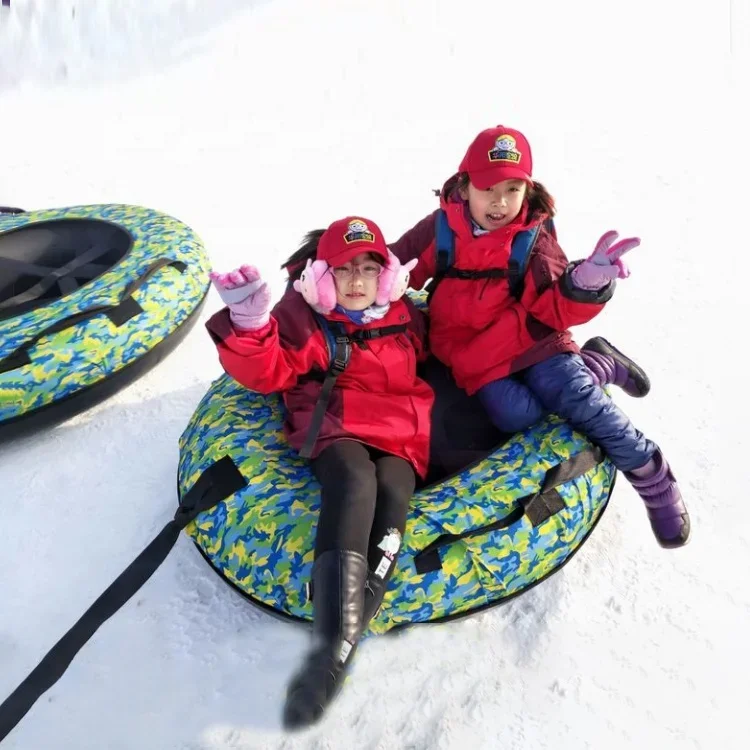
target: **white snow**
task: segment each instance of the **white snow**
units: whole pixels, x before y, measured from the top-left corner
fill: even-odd
[[[662,446],[679,479],[694,522],[694,538],[684,550],[664,552],[652,537],[641,501],[623,480],[603,521],[574,561],[548,581],[508,605],[462,621],[371,640],[360,650],[351,679],[322,724],[302,735],[285,735],[279,721],[285,685],[307,647],[306,631],[260,613],[217,578],[185,536],[140,593],[105,625],[3,744],[10,750],[243,750],[251,748],[432,748],[735,750],[746,747],[746,704],[750,689],[750,530],[746,384],[735,353],[744,343],[737,321],[747,315],[746,206],[740,203],[750,164],[741,105],[748,89],[749,5],[738,0],[711,6],[677,0],[484,2],[479,0],[316,0],[150,0],[13,0],[0,10],[0,203],[38,208],[89,203],[138,203],[171,213],[198,230],[220,270],[252,260],[280,286],[279,264],[307,231],[353,212],[372,217],[393,240],[435,206],[431,191],[453,172],[472,136],[500,122],[525,130],[534,148],[535,173],[558,199],[560,241],[572,259],[589,253],[600,234],[611,227],[644,240],[628,257],[633,272],[603,314],[575,336],[606,335],[639,360],[653,377],[653,393],[644,401],[615,396],[641,429]],[[58,428],[0,448],[0,701],[5,697],[174,512],[178,436],[219,368],[212,344],[200,325],[164,364],[109,401]],[[203,318],[220,305],[213,292]]]

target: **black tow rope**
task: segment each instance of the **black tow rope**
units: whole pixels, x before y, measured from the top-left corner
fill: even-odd
[[[76,655],[103,623],[125,604],[146,582],[164,561],[176,542],[181,531],[202,512],[211,508],[247,485],[246,481],[229,456],[225,456],[204,471],[191,489],[181,498],[179,507],[174,517],[142,552],[104,592],[65,635],[53,647],[35,668],[0,706],[0,742],[10,733],[32,707],[39,697],[57,682],[69,666]]]

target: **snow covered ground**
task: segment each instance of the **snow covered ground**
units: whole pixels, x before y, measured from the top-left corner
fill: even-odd
[[[652,375],[653,393],[642,402],[616,396],[641,429],[662,445],[682,485],[694,523],[694,539],[683,551],[663,552],[652,537],[641,502],[623,480],[594,536],[564,571],[505,607],[453,624],[424,627],[369,642],[360,650],[351,681],[322,724],[303,735],[286,736],[279,721],[284,686],[307,646],[305,631],[260,613],[219,580],[185,537],[143,590],[95,636],[66,673],[4,742],[8,750],[245,750],[251,748],[438,748],[736,750],[747,746],[744,714],[750,687],[750,516],[746,508],[748,410],[744,383],[729,351],[739,316],[748,312],[740,198],[750,162],[740,104],[750,85],[748,3],[709,6],[675,0],[486,2],[434,0],[211,0],[15,0],[0,9],[0,203],[36,208],[90,203],[136,203],[172,213],[200,232],[218,269],[252,260],[280,286],[279,264],[306,231],[353,212],[371,216],[393,239],[434,207],[431,191],[452,173],[476,131],[501,122],[523,129],[534,147],[535,174],[558,199],[560,241],[572,259],[586,254],[610,226],[644,240],[628,258],[633,272],[604,312],[576,335],[605,334],[640,361]],[[0,448],[0,701],[172,516],[178,437],[220,366],[200,325],[167,361],[116,397],[54,430]],[[213,291],[203,317],[220,305]]]

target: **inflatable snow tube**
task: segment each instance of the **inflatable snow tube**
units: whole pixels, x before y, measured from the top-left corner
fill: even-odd
[[[185,336],[197,318],[208,289],[208,260],[199,237],[184,223],[152,209],[124,205],[95,205],[24,212],[17,209],[0,209],[0,440],[73,415],[114,393],[160,361]]]
[[[615,467],[600,451],[556,417],[510,438],[484,458],[453,475],[416,491],[412,501],[402,548],[382,607],[370,626],[369,633],[381,633],[400,626],[467,615],[501,603],[521,593],[556,571],[579,549],[602,514],[614,485]],[[226,376],[215,381],[199,405],[180,440],[178,490],[182,502],[190,506],[188,497],[212,494],[221,501],[185,528],[209,564],[236,589],[272,613],[306,621],[313,617],[308,592],[319,503],[319,486],[308,465],[288,444],[283,433],[283,405],[279,396],[256,395]]]

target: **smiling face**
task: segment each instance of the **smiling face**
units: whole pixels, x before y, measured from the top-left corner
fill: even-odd
[[[462,188],[458,191],[462,199],[468,201],[470,214],[474,221],[483,229],[490,231],[503,227],[512,222],[520,213],[527,190],[527,183],[519,179],[511,179],[496,184],[485,190],[480,190],[470,182],[467,187]]]
[[[335,282],[337,303],[348,310],[357,311],[364,310],[375,302],[378,287],[379,275],[382,270],[381,264],[369,253],[361,253],[347,263],[332,269]]]

